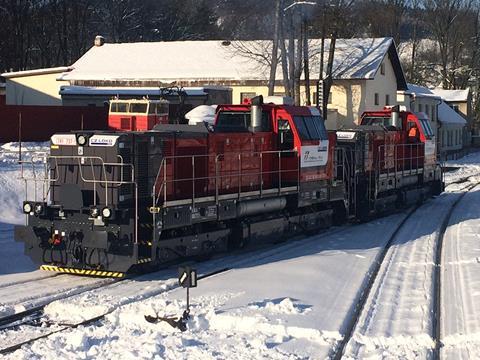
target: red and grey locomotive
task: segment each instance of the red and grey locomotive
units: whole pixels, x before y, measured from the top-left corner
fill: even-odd
[[[145,264],[157,266],[182,258],[208,254],[242,246],[246,243],[280,238],[299,232],[312,231],[348,217],[364,218],[391,205],[398,206],[429,193],[441,191],[441,175],[432,146],[430,130],[413,114],[391,110],[363,115],[361,127],[336,133],[327,131],[317,108],[264,102],[261,95],[242,105],[221,105],[217,107],[215,125],[186,125],[160,124],[143,131],[119,131],[77,132],[56,134],[52,137],[50,154],[46,158],[48,174],[45,180],[50,198],[30,199],[23,203],[28,225],[16,227],[16,239],[25,243],[25,253],[48,270],[106,276],[121,276]],[[411,118],[419,130],[419,137],[415,143],[407,136]]]

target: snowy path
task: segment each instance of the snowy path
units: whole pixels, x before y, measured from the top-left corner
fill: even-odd
[[[441,331],[443,348],[441,348],[441,355],[450,359],[480,359],[480,237],[480,226],[478,220],[480,216],[480,186],[465,195],[462,205],[456,208],[452,215],[444,240],[442,276],[441,317],[442,322]]]
[[[416,358],[429,358],[434,344],[432,337],[433,322],[432,315],[434,286],[433,281],[435,265],[435,251],[440,228],[451,207],[460,194],[456,193],[446,193],[422,206],[413,217],[409,219],[398,234],[384,261],[366,304],[365,309],[358,322],[353,336],[346,349],[344,358],[357,358],[380,357],[409,359]]]

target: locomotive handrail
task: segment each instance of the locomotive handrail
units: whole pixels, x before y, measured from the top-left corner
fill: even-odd
[[[401,172],[402,176],[409,175],[417,175],[424,170],[425,164],[425,152],[420,150],[426,145],[421,142],[419,143],[393,144],[384,144],[378,146],[378,154],[376,170],[376,181],[378,182],[381,174],[386,174],[387,178]],[[394,188],[398,187],[395,180]],[[376,192],[380,190],[376,185]]]
[[[49,184],[58,182],[60,174],[57,170],[59,166],[59,160],[77,160],[79,172],[82,181],[93,184],[93,205],[97,206],[96,191],[97,184],[105,184],[105,206],[109,206],[108,197],[108,192],[109,186],[112,188],[128,184],[133,185],[135,189],[135,243],[138,243],[138,185],[135,178],[135,172],[134,165],[129,163],[124,163],[123,157],[116,155],[120,159],[120,163],[106,162],[100,156],[86,156],[74,155],[70,156],[64,155],[51,155],[45,152],[35,153],[30,160],[19,160],[18,162],[21,166],[21,177],[25,182],[25,193],[28,201],[27,190],[28,192],[28,181],[34,181],[34,200],[37,201],[37,183],[42,181],[44,185],[42,202],[46,202],[48,194],[50,190]],[[120,180],[109,180],[107,175],[106,166],[117,167],[120,169]],[[35,159],[41,159],[46,173],[42,179],[38,179],[35,169]],[[32,178],[26,177],[23,170],[23,164],[32,164]],[[101,166],[104,180],[96,179],[94,166]],[[90,166],[92,173],[92,179],[86,177],[82,169],[83,166]],[[124,180],[124,168],[130,167],[131,180]],[[55,169],[56,177],[52,178],[51,173],[52,167],[48,168],[51,159],[55,162]],[[66,164],[60,164],[60,166],[66,166]]]
[[[298,151],[294,149],[292,150],[276,150],[250,153],[236,153],[210,154],[188,155],[168,156],[163,158],[156,176],[152,191],[152,202],[153,208],[156,208],[159,200],[163,194],[163,206],[167,205],[167,184],[172,184],[182,182],[192,182],[192,206],[194,206],[196,198],[195,187],[195,182],[197,181],[213,179],[211,176],[201,176],[199,177],[195,175],[195,159],[205,158],[208,160],[213,158],[215,165],[215,175],[214,179],[215,191],[215,201],[218,205],[219,193],[219,180],[226,178],[231,178],[233,175],[229,169],[227,174],[220,174],[219,167],[219,163],[222,157],[226,157],[236,158],[238,162],[238,171],[236,175],[238,179],[238,188],[237,195],[240,199],[242,193],[241,189],[242,183],[241,178],[246,175],[253,176],[255,175],[260,177],[259,185],[261,197],[264,193],[263,184],[263,175],[278,174],[278,193],[280,194],[282,190],[282,174],[295,172],[297,175],[297,191],[299,185],[300,167],[298,161],[295,169],[281,169],[281,159],[282,154],[291,153],[297,154],[298,159]],[[166,168],[168,161],[174,161],[179,159],[191,159],[192,167],[192,177],[184,178],[167,179],[167,173]],[[276,154],[279,160],[278,163],[279,169],[268,171],[263,171],[263,157],[269,154]],[[246,157],[254,157],[258,156],[260,159],[260,171],[249,171],[242,168],[242,159]],[[158,183],[163,173],[163,178],[157,192]]]

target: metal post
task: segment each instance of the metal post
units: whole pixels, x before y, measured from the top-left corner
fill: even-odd
[[[22,155],[21,151],[22,145],[22,114],[23,113],[19,112],[19,124],[18,128],[19,146],[19,161],[22,161]]]
[[[218,179],[219,175],[218,166],[218,157],[220,155],[218,155],[216,156],[215,157],[215,199],[217,206],[218,204],[218,198],[219,194],[218,187]]]
[[[281,152],[278,152],[278,174],[279,187],[278,192],[280,195],[281,191]]]
[[[260,156],[260,197],[262,197],[263,187],[263,154],[261,151]]]
[[[238,161],[239,159],[238,166],[238,183],[239,181],[238,188],[238,198],[240,198],[241,190],[241,153],[239,153],[238,156]]]
[[[165,165],[163,171],[164,169],[164,181],[163,185],[164,197],[164,202],[163,206],[166,206],[167,198],[167,192],[168,188],[167,181],[167,169],[166,171],[167,163],[167,159],[165,159]],[[173,160],[172,163],[173,165]]]
[[[192,156],[192,211],[195,204],[195,158],[196,157]]]
[[[189,298],[189,287],[187,287],[187,311],[186,309],[187,313],[188,315],[190,311],[189,307],[190,305]]]

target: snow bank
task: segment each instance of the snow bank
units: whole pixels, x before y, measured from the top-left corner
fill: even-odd
[[[24,180],[21,179],[22,171],[21,167],[18,163],[19,153],[19,143],[8,143],[0,146],[0,202],[2,205],[0,208],[0,223],[22,224],[25,220],[21,210],[22,204],[26,197],[27,192],[32,201],[35,188],[34,181],[29,181],[26,185]],[[24,160],[30,159],[35,152],[44,152],[48,151],[48,143],[24,143],[22,146],[22,155]],[[34,173],[30,164],[24,164],[23,169],[23,173],[25,177],[32,178]],[[42,167],[37,158],[35,168],[35,174],[40,174]],[[42,190],[42,184],[37,182],[37,189],[39,195]]]
[[[451,171],[445,173],[445,183],[447,184],[464,179],[470,176],[475,175],[480,176],[480,150],[467,155],[465,157],[455,160],[446,161],[445,166],[459,169]]]

